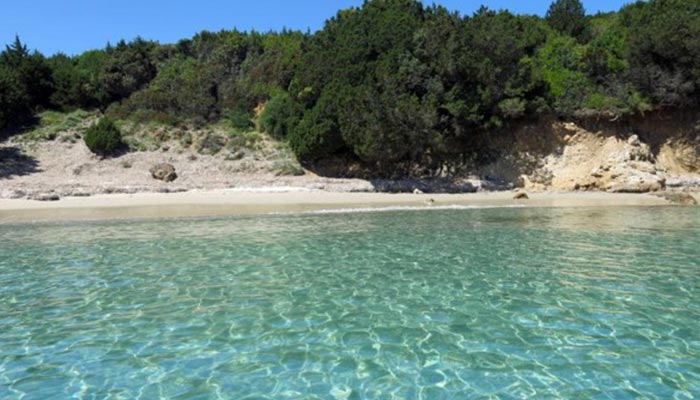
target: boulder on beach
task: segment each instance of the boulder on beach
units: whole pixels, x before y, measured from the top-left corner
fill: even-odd
[[[31,199],[37,201],[58,201],[60,200],[60,196],[58,194],[52,193],[39,193],[32,196]]]
[[[174,181],[178,177],[176,173],[175,168],[172,164],[166,163],[161,163],[153,166],[150,170],[151,175],[156,179],[161,180],[165,182],[170,182]]]
[[[522,192],[517,192],[514,196],[513,200],[529,200],[529,195],[525,192],[524,192],[520,191]]]

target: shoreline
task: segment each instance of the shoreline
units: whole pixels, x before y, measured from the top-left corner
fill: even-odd
[[[0,224],[39,222],[56,222],[102,220],[119,220],[226,216],[280,213],[335,212],[371,211],[375,209],[426,209],[520,207],[607,207],[630,206],[669,206],[671,202],[650,194],[614,194],[602,192],[552,192],[530,193],[530,200],[513,200],[514,192],[487,192],[460,194],[359,193],[326,191],[301,188],[251,188],[243,189],[200,190],[176,193],[102,194],[89,197],[65,197],[58,201],[48,202],[24,199],[0,199]]]

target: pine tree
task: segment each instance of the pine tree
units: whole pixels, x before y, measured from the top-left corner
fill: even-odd
[[[28,55],[29,57],[29,52],[27,46],[22,43],[19,36],[15,36],[14,42],[10,45],[6,45],[6,49],[0,57],[0,61],[7,66],[17,68]]]
[[[579,0],[556,0],[550,6],[546,15],[546,21],[551,27],[562,33],[576,38],[580,41],[585,41],[586,34],[588,33],[588,21],[586,17],[586,12],[582,4]]]

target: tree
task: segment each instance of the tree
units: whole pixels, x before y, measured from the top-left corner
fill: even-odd
[[[13,124],[22,122],[31,116],[31,108],[25,91],[16,71],[5,65],[0,64],[0,129],[3,129]]]
[[[14,42],[10,45],[6,45],[6,49],[0,57],[0,61],[4,64],[10,67],[19,68],[24,60],[29,56],[29,52],[27,46],[22,43],[19,36],[15,36]]]
[[[76,106],[84,108],[98,108],[105,109],[111,102],[110,94],[103,78],[104,73],[109,56],[106,50],[91,50],[83,53],[73,59],[77,76],[77,80],[72,90],[74,98],[73,101]]]
[[[469,106],[468,122],[489,128],[500,126],[505,119],[522,116],[526,109],[534,111],[544,95],[544,88],[538,76],[533,73],[530,59],[547,38],[546,28],[540,20],[531,17],[517,16],[506,11],[494,12],[482,7],[472,18],[465,21],[464,62],[468,67],[467,79],[471,81],[472,90],[465,94],[465,100]]]
[[[578,39],[582,42],[586,41],[589,27],[589,22],[586,17],[586,12],[580,0],[556,0],[550,5],[545,18],[548,24],[556,30],[562,33]]]
[[[638,2],[623,8],[620,12],[619,28],[625,32],[629,43],[630,80],[645,94],[653,99],[658,106],[667,107],[686,107],[696,105],[700,102],[700,2],[687,0],[652,0],[648,2]]]
[[[365,0],[362,6],[341,10],[315,34],[287,31],[262,33],[236,31],[204,32],[170,46],[139,39],[70,57],[60,53],[46,60],[39,52],[31,52],[18,37],[0,53],[0,127],[20,126],[42,109],[100,108],[115,118],[130,118],[136,121],[204,125],[223,119],[238,129],[252,129],[254,108],[266,104],[259,123],[270,134],[285,139],[302,162],[343,156],[381,175],[441,175],[458,163],[476,159],[482,146],[489,144],[494,134],[524,118],[537,118],[552,110],[561,116],[626,114],[651,108],[696,108],[700,103],[700,3],[696,0],[642,0],[614,12],[587,16],[580,0],[555,0],[543,18],[481,8],[473,16],[463,16],[439,6],[426,6],[419,0]]]
[[[21,123],[27,120],[37,108],[49,106],[49,98],[53,90],[53,84],[50,67],[43,56],[39,52],[29,53],[26,44],[25,46],[17,36],[12,45],[8,45],[0,55],[0,65],[3,69],[2,85],[8,91],[2,96],[7,108],[3,111],[5,123]]]
[[[585,66],[583,61],[584,51],[584,46],[577,43],[573,38],[566,36],[554,36],[549,39],[538,51],[534,60],[535,68],[548,87],[548,100],[554,110],[561,115],[571,115],[582,108],[588,93],[592,91],[594,86],[588,79],[584,72]]]
[[[200,125],[215,120],[218,112],[216,106],[216,86],[202,64],[197,62],[192,58],[175,57],[163,64],[159,73],[149,87],[133,94],[123,102],[117,113],[121,116],[126,117],[138,114],[144,114],[148,117],[159,116],[165,116],[164,120],[191,120]]]
[[[288,135],[288,139],[290,146],[300,160],[305,161],[313,161],[327,157],[346,148],[340,133],[337,118],[337,100],[336,91],[328,90],[319,98],[314,107],[305,111],[299,123],[292,127]]]
[[[153,52],[158,44],[137,37],[134,41],[127,43],[123,40],[118,43],[116,47],[108,48],[106,52],[107,56],[101,72],[101,80],[112,101],[119,101],[144,87],[154,79],[157,73],[157,68]]]
[[[299,101],[305,108],[297,126],[290,129],[290,145],[302,160],[327,157],[338,151],[346,151],[368,162],[381,162],[404,161],[409,158],[407,148],[420,145],[405,140],[412,125],[400,118],[401,113],[392,114],[393,130],[385,129],[392,123],[383,120],[392,105],[386,102],[396,96],[410,96],[411,92],[424,86],[419,71],[411,71],[413,59],[407,55],[413,45],[414,34],[421,28],[425,11],[421,3],[413,0],[378,0],[367,2],[361,8],[342,11],[311,39],[290,87],[291,96]],[[396,73],[403,69],[407,72],[403,77]]]
[[[51,105],[59,109],[67,110],[78,107],[77,94],[79,83],[79,76],[73,60],[63,53],[59,53],[47,60],[52,71],[52,79],[54,83],[54,90],[50,98]]]
[[[266,103],[260,121],[261,125],[265,131],[278,138],[286,138],[292,127],[298,124],[299,114],[303,110],[298,102],[295,102],[287,92],[281,92],[274,96]]]

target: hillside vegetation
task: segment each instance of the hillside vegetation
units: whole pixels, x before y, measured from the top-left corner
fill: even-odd
[[[361,7],[342,10],[315,34],[289,31],[263,33],[234,31],[204,32],[175,44],[161,44],[139,38],[72,56],[59,54],[48,57],[28,50],[19,38],[0,54],[0,129],[7,134],[23,130],[51,140],[56,130],[35,123],[37,113],[51,111],[106,115],[122,126],[166,126],[187,131],[225,125],[239,137],[261,130],[288,144],[300,162],[310,167],[331,160],[350,160],[376,176],[448,176],[464,165],[485,162],[485,149],[511,127],[543,117],[617,119],[650,111],[692,109],[700,104],[700,3],[694,0],[654,0],[630,4],[615,13],[587,15],[579,0],[555,0],[544,18],[482,8],[470,16],[463,16],[439,6],[426,6],[414,0],[367,0]],[[77,124],[66,117],[58,118],[64,124]]]

